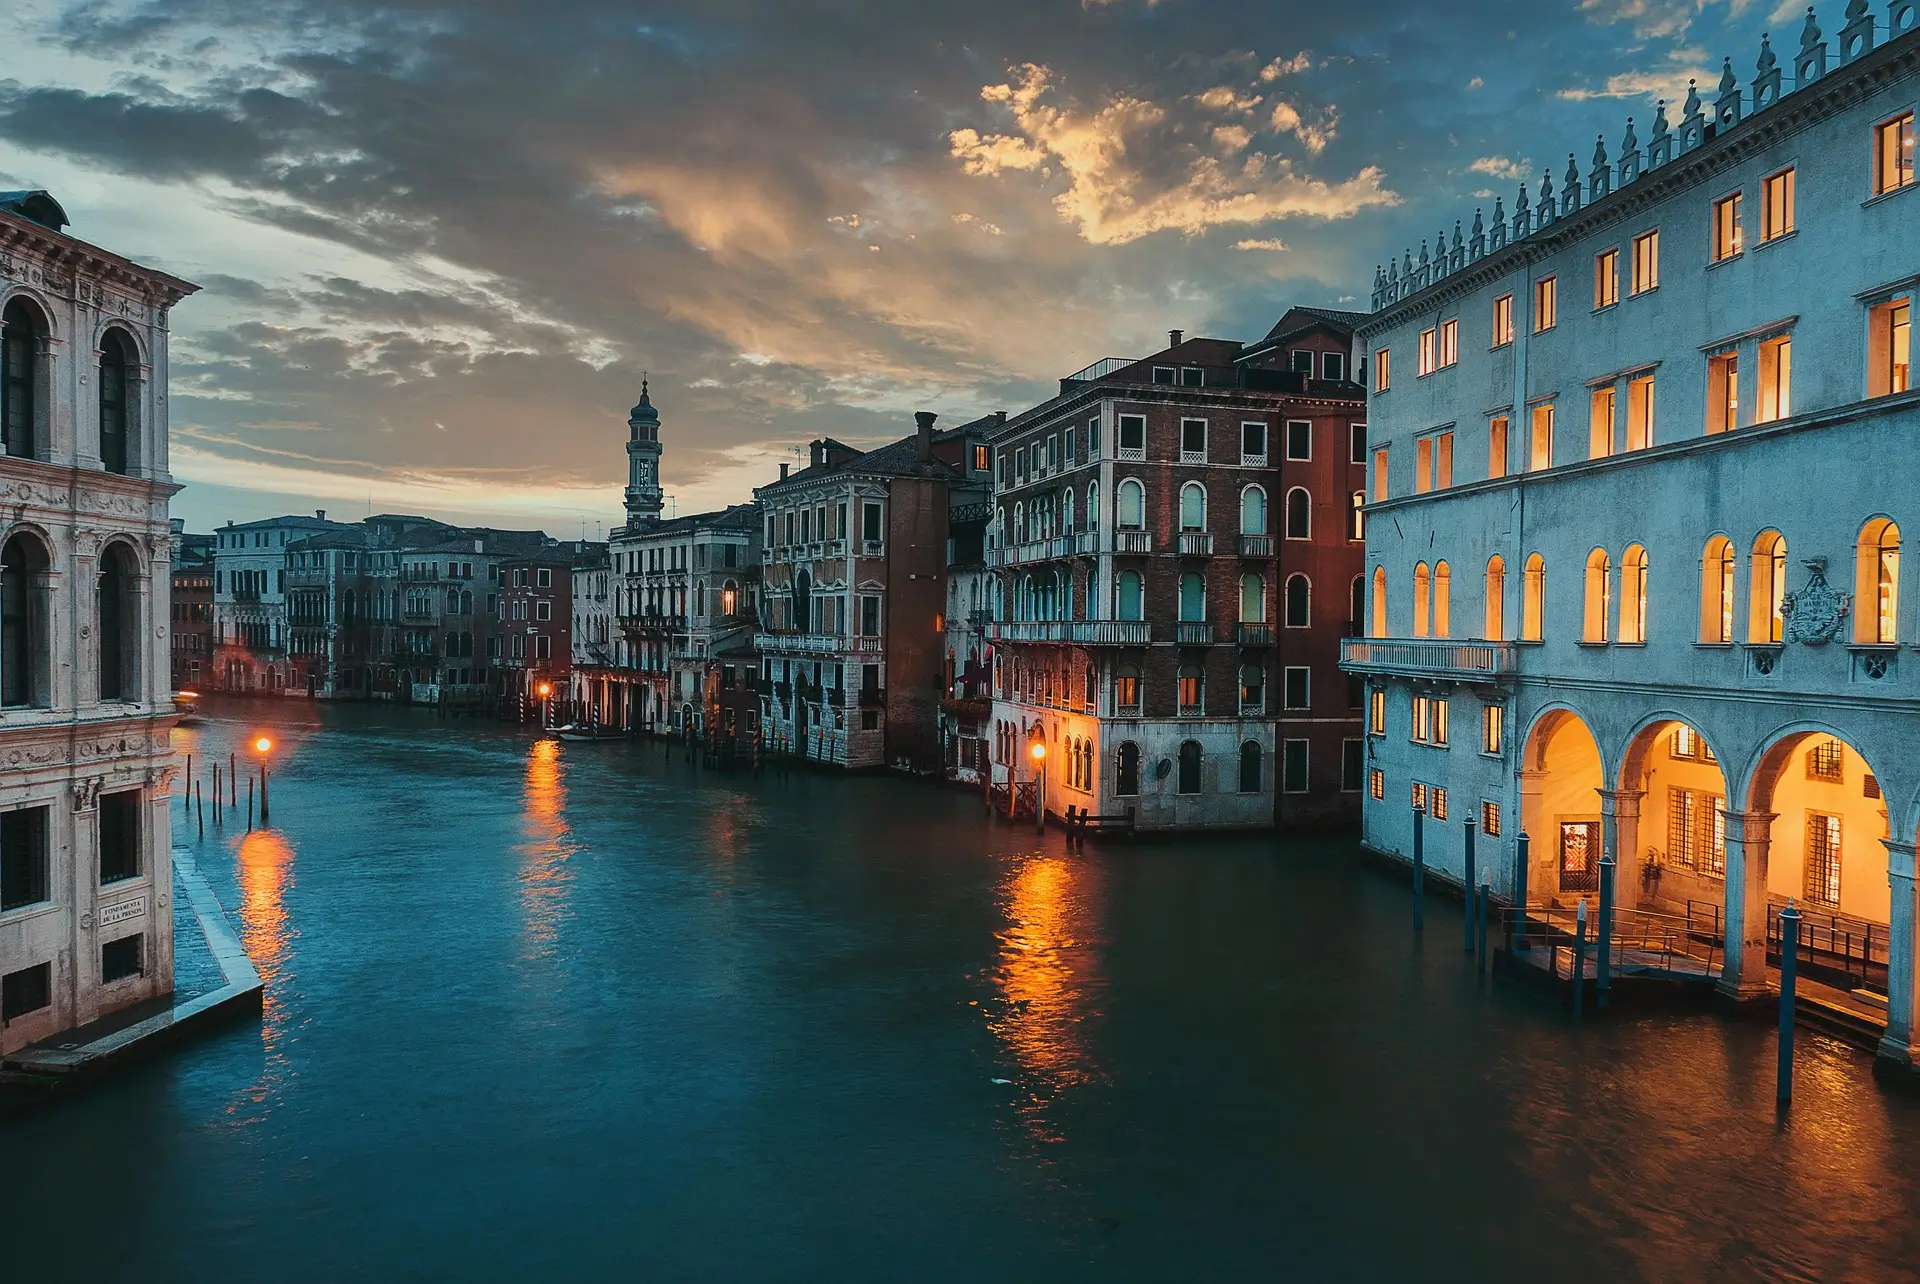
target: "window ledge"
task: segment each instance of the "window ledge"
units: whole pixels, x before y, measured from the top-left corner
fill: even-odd
[[[1797,236],[1797,227],[1770,238],[1763,238],[1755,248],[1757,250],[1763,250],[1772,246],[1791,240]]]
[[[1735,649],[1736,644],[1732,642],[1697,641],[1694,646],[1700,649],[1731,651]]]
[[[1516,639],[1514,645],[1522,647],[1540,647],[1544,645],[1544,639],[1524,639]]]
[[[1509,339],[1503,342],[1491,345],[1488,352],[1496,352],[1513,346],[1514,340]]]
[[[1641,299],[1658,292],[1660,287],[1658,283],[1656,283],[1636,291],[1631,291],[1627,297],[1630,300]]]
[[[1893,654],[1898,652],[1900,644],[1896,642],[1886,643],[1876,643],[1855,642],[1846,644],[1847,649],[1852,653],[1861,654]]]
[[[1634,649],[1644,649],[1648,643],[1644,641],[1630,642],[1622,641],[1612,643],[1613,646]]]
[[[1582,649],[1603,650],[1615,644],[1604,640],[1592,640],[1582,639],[1575,644]]]
[[[1616,299],[1612,302],[1599,305],[1591,309],[1591,315],[1598,315],[1618,309],[1620,300]]]
[[[1723,257],[1711,260],[1707,266],[1707,270],[1711,271],[1724,265],[1738,261],[1745,257],[1746,252],[1745,248]]]
[[[1874,194],[1861,203],[1863,209],[1874,206],[1909,192],[1920,186],[1920,182],[1911,182],[1902,186],[1894,188],[1888,191]]]

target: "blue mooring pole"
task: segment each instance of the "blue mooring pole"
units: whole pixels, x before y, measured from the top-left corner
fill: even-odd
[[[1523,831],[1517,836],[1513,900],[1516,928],[1516,936],[1512,946],[1516,952],[1524,952],[1530,949],[1525,932],[1528,897],[1529,836]]]
[[[1791,900],[1779,916],[1781,935],[1780,958],[1780,993],[1777,1083],[1777,1104],[1781,1109],[1790,1105],[1792,1090],[1792,1069],[1797,973],[1797,960],[1802,915]]]
[[[1588,917],[1587,901],[1583,896],[1577,904],[1575,942],[1573,952],[1573,1005],[1576,1021],[1580,1020],[1583,1002],[1584,975]]]
[[[1597,1009],[1603,1010],[1607,1007],[1610,995],[1610,961],[1613,933],[1616,865],[1611,853],[1604,853],[1599,865],[1599,921],[1597,929],[1596,990]]]
[[[1425,808],[1416,805],[1413,810],[1413,915],[1414,931],[1423,931],[1424,838]]]
[[[1484,871],[1478,891],[1478,948],[1476,958],[1476,971],[1484,970],[1487,962],[1487,937],[1490,894],[1490,871]]]
[[[1470,816],[1464,821],[1464,859],[1462,887],[1464,892],[1465,930],[1465,952],[1472,953],[1475,948],[1475,935],[1476,869],[1475,865],[1476,849],[1476,821]]]

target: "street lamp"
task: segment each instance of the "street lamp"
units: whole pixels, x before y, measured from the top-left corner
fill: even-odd
[[[254,747],[260,758],[261,822],[263,826],[269,823],[268,783],[268,756],[273,746],[273,742],[269,737],[262,735],[255,740]]]
[[[537,691],[542,701],[542,725],[545,730],[550,725],[550,703],[551,687],[550,683],[542,681],[538,686]]]
[[[1044,781],[1046,746],[1042,740],[1036,739],[1031,744],[1030,753],[1033,760],[1035,773],[1035,828],[1037,834],[1044,832]]]

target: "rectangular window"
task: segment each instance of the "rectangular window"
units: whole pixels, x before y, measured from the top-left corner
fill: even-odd
[[[1436,329],[1427,329],[1419,333],[1417,356],[1417,374],[1421,376],[1430,375],[1438,366],[1438,338]]]
[[[1911,185],[1914,180],[1914,113],[1907,112],[1876,127],[1874,132],[1875,150],[1874,177],[1876,193],[1883,194]]]
[[[1344,381],[1346,377],[1346,354],[1338,352],[1326,352],[1321,355],[1322,377],[1329,381]]]
[[[1350,463],[1364,465],[1367,460],[1367,426],[1363,424],[1350,424]]]
[[[141,874],[140,846],[140,816],[141,790],[130,790],[101,795],[98,802],[99,882],[104,885],[137,877]]]
[[[551,568],[542,567],[537,569],[536,578],[536,587],[545,588],[551,587]]]
[[[1440,325],[1438,365],[1442,368],[1453,366],[1458,362],[1458,319],[1448,319]]]
[[[1840,902],[1841,850],[1841,819],[1835,815],[1809,811],[1807,815],[1805,894],[1808,901],[1836,908]]]
[[[1288,352],[1288,367],[1290,371],[1311,375],[1313,371],[1314,355],[1312,351],[1301,349],[1293,349]]]
[[[1122,459],[1144,460],[1145,454],[1146,418],[1142,415],[1119,415],[1118,420],[1118,456]]]
[[[1014,453],[1014,470],[1016,483],[1023,483],[1027,480],[1029,473],[1027,448],[1023,446],[1016,449]]]
[[[1514,338],[1513,305],[1513,296],[1508,294],[1496,298],[1493,303],[1492,328],[1492,347],[1497,348],[1512,343]]]
[[[552,639],[550,635],[542,634],[535,637],[535,650],[534,659],[551,659],[551,651]]]
[[[1294,461],[1309,461],[1312,457],[1312,425],[1310,421],[1288,420],[1286,426],[1286,459]],[[1248,428],[1263,427],[1262,425],[1247,425]]]
[[[1384,774],[1381,769],[1376,768],[1371,770],[1369,777],[1369,796],[1376,801],[1383,801],[1385,791]]]
[[[1181,463],[1206,463],[1207,453],[1207,421],[1203,419],[1183,419],[1181,423]]]
[[[1619,278],[1617,249],[1607,249],[1594,258],[1594,306],[1596,310],[1614,306],[1618,302]]]
[[[1420,782],[1413,782],[1410,789],[1412,807],[1416,810],[1425,811],[1428,803],[1427,786]]]
[[[1432,487],[1432,439],[1423,437],[1416,441],[1416,463],[1415,494],[1427,493]]]
[[[1357,793],[1362,789],[1364,774],[1364,742],[1357,739],[1345,739],[1342,745],[1342,775],[1341,786],[1342,792]]]
[[[1283,741],[1283,792],[1297,794],[1308,792],[1309,784],[1309,742],[1303,739]]]
[[[1199,387],[1204,385],[1204,375],[1201,367],[1181,367],[1180,374],[1180,385],[1188,387]]]
[[[0,912],[49,900],[48,807],[37,806],[0,813]]]
[[[1500,755],[1503,751],[1503,734],[1504,706],[1495,704],[1483,706],[1483,719],[1481,752],[1490,755]]]
[[[100,953],[101,961],[101,980],[104,984],[141,975],[144,969],[143,935],[137,934],[102,944]]]
[[[1481,809],[1481,829],[1483,834],[1490,837],[1498,837],[1501,831],[1500,805],[1493,802],[1483,802]]]
[[[880,597],[867,595],[859,598],[860,620],[860,636],[869,637],[880,637]]]
[[[1868,370],[1868,395],[1882,396],[1905,391],[1910,387],[1910,323],[1911,295],[1890,300],[1871,308],[1869,315],[1870,347]]]
[[[1534,316],[1533,327],[1535,334],[1553,329],[1557,322],[1557,277],[1546,277],[1536,283],[1534,289]]]
[[[1742,207],[1743,195],[1737,192],[1714,202],[1712,208],[1712,256],[1715,263],[1739,256],[1743,248]]]
[[[1387,476],[1388,452],[1386,446],[1374,450],[1373,475],[1373,495],[1375,502],[1384,501],[1387,497],[1388,480]]]
[[[1433,438],[1434,485],[1436,489],[1443,489],[1451,486],[1452,478],[1453,446],[1453,432],[1442,432]]]
[[[51,963],[43,963],[7,974],[0,981],[0,1023],[8,1022],[51,1005]]]
[[[1249,464],[1265,464],[1267,456],[1267,424],[1259,421],[1242,422],[1242,444],[1241,448],[1242,462]]]
[[[1174,385],[1176,381],[1176,373],[1174,368],[1156,366],[1152,368],[1151,379],[1154,384]]]
[[[867,502],[862,505],[862,537],[864,541],[879,542],[882,538],[882,506],[878,503]]]
[[[1413,696],[1411,703],[1411,717],[1409,739],[1415,743],[1428,743],[1430,736],[1432,699],[1426,696]]]
[[[1762,242],[1772,241],[1795,230],[1794,196],[1795,172],[1791,167],[1764,179],[1762,185],[1763,206],[1762,221]]]
[[[1098,459],[1100,452],[1101,428],[1101,419],[1096,415],[1087,423],[1086,440],[1087,457],[1091,460]]]
[[[1505,477],[1509,472],[1509,419],[1505,416],[1496,416],[1489,420],[1489,478]]]
[[[991,472],[990,457],[990,446],[983,444],[976,444],[973,448],[973,471],[986,472]]]
[[[1059,452],[1060,448],[1058,436],[1050,434],[1046,440],[1046,466],[1049,473],[1057,471],[1059,466]]]
[[[1070,426],[1063,430],[1063,442],[1062,449],[1064,466],[1073,467],[1077,462],[1075,458],[1076,432],[1074,427]]]
[[[1531,414],[1531,436],[1529,460],[1529,471],[1541,471],[1551,468],[1554,460],[1553,441],[1554,419],[1554,404],[1549,402],[1533,407]]]
[[[1376,688],[1370,692],[1368,730],[1371,735],[1384,735],[1386,731],[1386,692],[1382,689]]]
[[[1628,384],[1627,447],[1629,451],[1647,449],[1654,443],[1654,376],[1647,375],[1629,380]]]
[[[1634,238],[1633,253],[1631,291],[1635,296],[1656,288],[1659,282],[1659,233],[1656,228]]]
[[[1310,668],[1306,666],[1287,666],[1284,671],[1283,680],[1284,708],[1298,710],[1311,708],[1310,693]]]
[[[1449,742],[1448,724],[1449,704],[1446,699],[1435,699],[1431,701],[1429,742],[1437,746],[1446,746]]]
[[[535,605],[535,620],[540,621],[550,621],[552,617],[552,602],[548,600],[538,600]]]
[[[1390,389],[1390,348],[1383,348],[1376,351],[1374,372],[1375,376],[1374,387],[1375,392],[1384,392]]]
[[[1837,784],[1844,782],[1844,751],[1840,741],[1829,738],[1814,745],[1807,754],[1805,773],[1808,780]]]
[[[1606,457],[1612,453],[1616,404],[1617,399],[1615,387],[1608,386],[1592,390],[1590,414],[1590,458],[1596,459]]]
[[[1430,788],[1431,811],[1432,818],[1437,821],[1444,821],[1448,819],[1447,792],[1443,787],[1434,786]]]
[[[1738,353],[1728,352],[1709,358],[1708,383],[1707,431],[1711,433],[1728,432],[1738,427]]]
[[[1760,343],[1758,349],[1758,383],[1755,422],[1767,422],[1788,417],[1791,413],[1791,338],[1783,335]]]

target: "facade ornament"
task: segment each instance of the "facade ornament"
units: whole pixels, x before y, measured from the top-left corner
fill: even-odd
[[[1621,144],[1621,155],[1619,163],[1619,181],[1623,187],[1639,178],[1641,158],[1633,117],[1628,117],[1626,131]]]
[[[74,781],[71,788],[72,810],[77,813],[95,810],[104,782],[103,778],[91,778]]]
[[[1456,219],[1449,257],[1449,272],[1456,272],[1462,269],[1466,263],[1466,252],[1461,223]]]
[[[1582,190],[1579,171],[1574,153],[1570,152],[1563,190],[1561,209],[1562,217],[1570,215],[1579,209],[1582,203]]]
[[[1683,154],[1699,148],[1705,142],[1705,124],[1702,101],[1697,90],[1697,83],[1690,78],[1689,90],[1678,135],[1679,139],[1679,150]]]
[[[1535,222],[1536,230],[1540,230],[1549,226],[1555,221],[1557,214],[1557,203],[1553,192],[1552,177],[1550,172],[1543,175]]]
[[[1486,252],[1486,236],[1484,228],[1481,209],[1477,206],[1469,243],[1469,253],[1473,261],[1483,257]]]
[[[1805,24],[1802,31],[1800,49],[1795,59],[1795,89],[1803,88],[1826,73],[1827,68],[1828,48],[1816,18],[1814,6],[1809,5]]]
[[[1597,135],[1588,182],[1588,201],[1597,201],[1608,195],[1611,189],[1612,172],[1603,136]]]
[[[1846,12],[1847,22],[1840,33],[1839,61],[1841,65],[1849,64],[1872,50],[1874,23],[1867,0],[1850,0]]]
[[[1913,0],[1889,0],[1887,8],[1887,29],[1886,38],[1890,41],[1914,29],[1920,22],[1920,4]]]
[[[1496,205],[1492,217],[1492,225],[1490,249],[1497,250],[1505,246],[1508,234],[1507,224],[1502,197],[1496,196]]]
[[[1743,96],[1731,66],[1731,61],[1728,57],[1723,60],[1723,72],[1716,101],[1716,126],[1723,131],[1741,123],[1743,109]]]
[[[1775,104],[1782,93],[1782,73],[1779,68],[1777,57],[1771,47],[1769,33],[1763,33],[1762,47],[1756,66],[1757,74],[1752,87],[1752,109],[1756,113]]]
[[[1517,193],[1515,212],[1512,222],[1512,240],[1519,241],[1528,236],[1532,229],[1526,185],[1521,182]]]
[[[1784,640],[1814,646],[1824,645],[1840,639],[1850,608],[1850,598],[1831,587],[1826,580],[1827,560],[1824,556],[1804,559],[1802,565],[1808,570],[1808,581],[1801,590],[1783,596]]]

